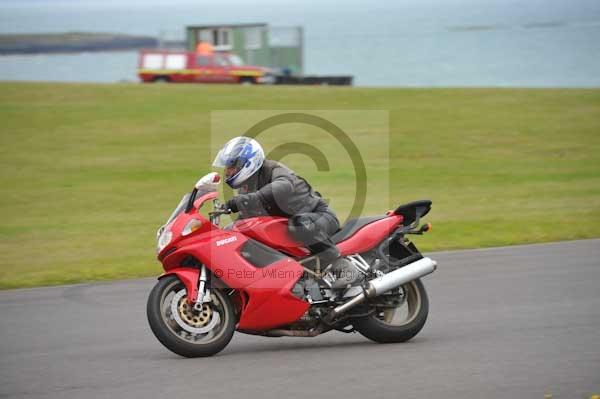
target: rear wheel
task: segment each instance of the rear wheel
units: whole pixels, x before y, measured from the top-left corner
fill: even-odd
[[[221,290],[211,289],[211,301],[203,304],[200,309],[195,309],[193,305],[187,304],[187,293],[185,287],[175,275],[161,278],[149,295],[147,306],[147,315],[150,326],[154,334],[163,345],[173,352],[185,357],[200,357],[211,356],[224,349],[231,339],[235,330],[235,314],[230,298]]]
[[[169,77],[167,76],[157,76],[159,77],[155,77],[153,80],[154,83],[168,83],[171,81]]]
[[[251,85],[256,84],[256,82],[255,78],[251,77],[242,77],[239,82],[243,85]]]
[[[421,281],[417,279],[400,287],[397,293],[383,295],[377,299],[378,303],[375,313],[369,316],[357,319],[353,323],[355,328],[364,336],[376,342],[383,343],[391,343],[404,342],[409,340],[421,331],[426,321],[428,313],[428,299],[426,291]]]

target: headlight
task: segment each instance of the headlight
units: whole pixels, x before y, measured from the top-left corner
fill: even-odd
[[[165,229],[161,234],[158,240],[157,248],[157,252],[160,253],[170,242],[172,238],[172,233],[170,229]]]
[[[186,236],[199,229],[202,225],[202,221],[197,219],[191,219],[186,225],[182,231],[182,236]]]

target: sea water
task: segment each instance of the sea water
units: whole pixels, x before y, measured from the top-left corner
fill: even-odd
[[[259,0],[250,1],[154,0],[0,0],[0,33],[84,31],[122,33],[161,36],[173,40],[183,40],[185,25],[264,22],[274,26],[301,25],[304,29],[306,74],[346,74],[355,76],[355,84],[361,86],[398,86],[421,87],[463,86],[514,87],[600,87],[600,0],[425,0],[349,1],[318,0],[291,1]],[[25,80],[101,82],[136,81],[137,52],[132,51],[47,55],[20,55],[0,56],[0,80]]]

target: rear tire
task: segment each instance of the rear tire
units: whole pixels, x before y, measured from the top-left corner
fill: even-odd
[[[390,309],[383,312],[376,312],[375,314],[355,320],[353,324],[356,330],[370,340],[380,343],[396,343],[408,341],[421,331],[426,321],[428,314],[428,298],[425,288],[419,278],[402,286],[405,296],[404,301],[401,306],[394,309]],[[389,320],[390,312],[399,312],[402,306],[407,308],[407,317],[399,322],[393,322],[395,314],[391,317],[392,321]]]
[[[159,77],[155,77],[152,82],[155,83],[168,83],[172,80],[169,77],[165,76],[157,76]]]
[[[211,356],[223,350],[230,341],[235,330],[236,318],[233,306],[229,297],[224,291],[216,289],[211,290],[212,301],[204,304],[210,307],[205,311],[196,312],[189,309],[184,293],[185,287],[175,275],[169,275],[159,280],[149,295],[147,306],[147,318],[154,335],[166,348],[179,355],[190,358]],[[211,326],[213,317],[216,321],[214,327],[204,333],[192,333],[185,329],[199,330],[203,327]],[[185,308],[184,312],[177,317],[173,316],[172,312],[174,300],[178,311]]]
[[[253,85],[257,83],[255,78],[251,77],[242,77],[239,82],[240,82],[241,85]]]

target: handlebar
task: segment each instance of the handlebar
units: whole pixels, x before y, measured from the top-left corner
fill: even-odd
[[[222,210],[217,210],[210,212],[209,211],[209,216],[218,216],[223,215],[230,214],[233,212],[229,209],[220,209]]]
[[[213,201],[214,205],[214,211],[210,212],[209,213],[210,222],[216,225],[219,225],[220,221],[220,216],[223,215],[231,214],[232,212],[231,210],[226,208],[225,206],[226,205],[219,202],[217,198]]]

